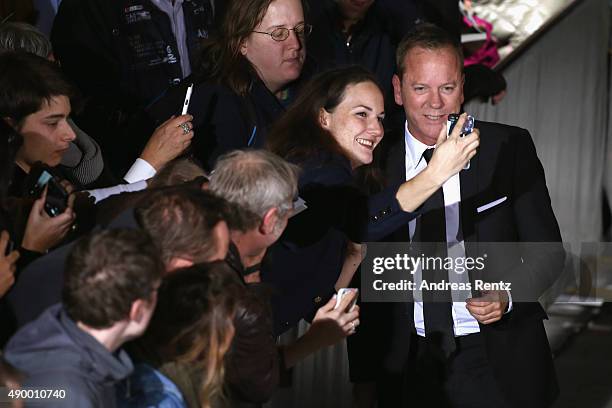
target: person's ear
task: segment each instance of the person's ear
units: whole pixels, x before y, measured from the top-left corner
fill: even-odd
[[[267,210],[262,219],[260,226],[260,232],[264,235],[268,235],[274,232],[277,223],[278,217],[278,208],[272,208]]]
[[[402,94],[401,89],[401,81],[398,75],[394,74],[392,78],[392,82],[393,88],[394,99],[397,105],[402,106],[403,106]]]
[[[247,43],[247,39],[243,39],[240,45],[240,53],[244,56],[246,57],[248,49]]]
[[[166,268],[166,273],[170,273],[176,270],[193,266],[194,262],[191,260],[179,257],[175,257],[171,259]]]
[[[138,323],[142,320],[145,315],[145,301],[141,299],[138,299],[133,302],[132,303],[130,310],[129,317],[130,320]]]
[[[319,113],[319,122],[322,128],[329,130],[331,115],[325,108],[320,108]]]

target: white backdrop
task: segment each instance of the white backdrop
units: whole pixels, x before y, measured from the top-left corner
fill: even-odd
[[[609,172],[609,166],[605,165],[605,152],[609,112],[607,81],[609,14],[607,0],[585,0],[564,19],[547,33],[503,72],[508,84],[508,94],[499,107],[472,101],[465,109],[479,119],[516,125],[530,130],[545,169],[553,206],[560,224],[563,240],[573,243],[599,241],[601,232],[602,177],[605,169]]]

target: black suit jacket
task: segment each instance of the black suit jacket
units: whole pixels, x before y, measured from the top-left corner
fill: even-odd
[[[499,251],[493,255],[495,266],[507,265],[519,285],[530,285],[531,293],[543,293],[558,277],[563,267],[565,257],[558,225],[553,212],[543,170],[530,135],[525,129],[478,121],[476,127],[480,129],[481,143],[477,154],[471,161],[470,168],[460,172],[461,196],[460,210],[462,228],[468,256],[479,256],[477,243],[494,242],[547,242],[559,244],[522,252],[519,257],[514,251]],[[547,316],[539,303],[514,302],[512,311],[494,324],[480,325],[487,353],[500,388],[516,407],[541,407],[549,405],[558,392],[551,354],[542,321]],[[364,336],[370,341],[376,336],[380,341],[377,348],[382,351],[377,357],[381,366],[365,364],[356,358],[356,370],[381,370],[385,373],[401,373],[407,361],[411,333],[414,332],[413,304],[396,304],[374,305],[376,312],[368,317],[367,304],[362,307],[362,324],[370,323],[371,328],[365,328]],[[402,180],[405,175],[405,153],[404,126],[396,128],[394,147],[390,148],[386,169],[391,182]],[[408,225],[386,239],[390,241],[409,241]],[[500,204],[483,211],[482,206],[504,197],[507,199]],[[364,380],[364,373],[352,373],[353,379]],[[355,350],[350,354],[364,354]],[[427,201],[423,206],[423,212],[427,207]]]

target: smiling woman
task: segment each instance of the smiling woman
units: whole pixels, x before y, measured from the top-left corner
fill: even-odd
[[[381,187],[379,194],[367,195],[355,181],[355,170],[372,163],[374,150],[383,138],[384,103],[382,93],[372,73],[358,66],[332,70],[318,76],[305,86],[301,95],[273,128],[268,138],[268,147],[275,153],[301,166],[302,172],[299,181],[299,194],[306,202],[308,209],[292,218],[278,244],[271,249],[269,256],[273,261],[263,267],[262,276],[279,287],[282,294],[273,300],[276,330],[282,332],[316,310],[319,304],[331,296],[343,265],[347,243],[379,240],[388,235],[417,215],[416,209],[450,177],[459,172],[474,153],[479,141],[476,134],[460,139],[459,128],[446,140],[446,130],[438,131],[437,147],[426,170],[410,181]]]

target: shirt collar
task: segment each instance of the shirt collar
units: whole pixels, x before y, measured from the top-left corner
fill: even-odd
[[[423,152],[433,146],[429,146],[421,142],[414,137],[410,132],[408,128],[408,123],[406,120],[405,125],[405,141],[407,162],[407,166],[410,164],[414,170],[419,164],[421,159],[423,159]],[[435,144],[433,147],[435,148]]]
[[[174,5],[173,5],[171,0],[151,0],[151,4],[152,2],[156,7],[162,11],[163,11],[170,15],[170,18],[172,18],[172,13],[182,7],[183,0],[175,0]]]

